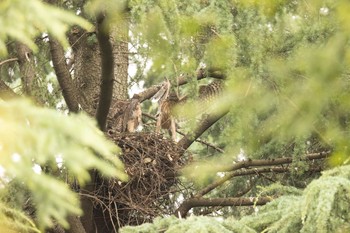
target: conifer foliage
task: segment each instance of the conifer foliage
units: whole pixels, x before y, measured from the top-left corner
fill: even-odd
[[[350,161],[349,157],[350,127],[350,46],[350,3],[346,0],[261,0],[29,0],[1,0],[0,5],[0,131],[0,232],[69,232],[73,233],[112,232],[304,232],[350,232]],[[162,93],[160,104],[167,103],[167,116],[171,121],[172,138],[155,131],[163,109],[149,100],[157,93]]]
[[[152,224],[146,224],[136,227],[124,227],[121,231],[122,233],[141,232],[147,233],[156,232],[163,232],[167,233],[176,232],[199,232],[203,233],[218,232],[236,233],[281,232],[318,232],[322,233],[333,232],[348,232],[350,229],[350,216],[348,210],[350,207],[349,184],[350,166],[346,166],[338,167],[325,172],[319,179],[315,180],[308,185],[303,192],[284,195],[267,204],[256,213],[239,219],[229,218],[225,219],[221,219],[210,217],[196,216],[192,216],[186,219],[179,219],[175,217],[160,218],[155,220]]]

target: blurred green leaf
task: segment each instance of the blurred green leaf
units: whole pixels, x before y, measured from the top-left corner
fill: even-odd
[[[62,181],[57,180],[57,178],[43,172],[33,170],[34,163],[42,167],[50,166],[53,170],[57,170],[56,156],[61,156],[64,165],[71,175],[75,176],[82,185],[90,179],[88,171],[92,169],[96,169],[106,176],[115,177],[125,181],[127,177],[124,172],[122,163],[117,156],[118,149],[113,142],[108,141],[95,125],[94,121],[82,114],[66,116],[51,110],[37,107],[24,100],[17,100],[8,102],[0,102],[0,163],[5,172],[6,177],[15,178],[23,182],[32,193],[37,209],[37,218],[42,227],[52,226],[52,217],[65,227],[69,226],[65,219],[68,214],[81,214],[77,195]]]
[[[2,29],[0,33],[0,56],[4,56],[8,53],[3,44],[9,38],[14,39],[28,45],[35,53],[38,49],[37,46],[34,42],[34,37],[39,36],[43,33],[49,33],[55,37],[66,47],[69,45],[65,34],[71,25],[77,25],[82,27],[87,30],[92,30],[93,26],[89,22],[78,16],[65,10],[47,4],[39,0],[24,1],[18,0],[4,0],[0,2],[0,16],[1,14],[0,26]]]

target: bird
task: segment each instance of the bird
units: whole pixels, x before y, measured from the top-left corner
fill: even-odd
[[[172,92],[169,96],[160,103],[159,110],[157,117],[156,132],[159,133],[161,128],[162,129],[167,129],[173,141],[176,141],[176,124],[175,120],[174,107],[179,103],[180,99],[176,94]]]
[[[197,102],[199,115],[208,114],[215,110],[215,105],[214,107],[212,103],[223,93],[224,89],[224,82],[221,80],[214,80],[214,81],[206,85],[200,85],[199,88],[199,92]]]
[[[176,141],[176,125],[174,116],[173,111],[174,107],[179,101],[179,99],[176,93],[170,91],[171,86],[170,82],[167,78],[162,84],[158,92],[154,95],[153,100],[158,102],[158,111],[156,116],[157,118],[156,129],[156,133],[160,133],[161,128],[162,129],[167,129],[173,141]]]
[[[167,129],[173,141],[176,141],[176,132],[177,124],[176,124],[179,119],[179,115],[175,109],[178,109],[178,105],[184,105],[188,99],[187,96],[179,97],[178,93],[174,91],[170,91],[171,86],[169,81],[165,80],[161,86],[159,91],[154,95],[153,100],[158,101],[159,106],[158,107],[157,119],[156,128],[156,133],[160,133],[161,129]],[[210,114],[213,108],[209,107],[214,100],[222,93],[224,88],[223,81],[219,80],[214,81],[207,85],[203,85],[199,86],[199,91],[198,96],[195,102],[194,102],[198,111],[198,115]]]
[[[127,107],[124,112],[123,119],[123,126],[122,131],[124,132],[128,132],[132,133],[134,132],[142,129],[142,111],[140,103],[138,97],[134,96]]]

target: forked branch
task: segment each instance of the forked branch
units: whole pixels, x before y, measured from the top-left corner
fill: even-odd
[[[269,160],[257,160],[245,161],[238,163],[230,167],[231,172],[226,174],[225,176],[215,181],[196,193],[193,198],[184,201],[176,211],[176,215],[178,215],[181,217],[185,217],[190,209],[194,207],[225,206],[237,206],[240,201],[246,205],[251,205],[260,203],[262,205],[268,202],[264,199],[262,199],[266,201],[256,202],[248,202],[247,199],[242,197],[238,198],[230,198],[208,199],[203,198],[203,196],[226,182],[234,177],[250,175],[259,175],[265,173],[285,173],[290,172],[290,167],[275,166],[278,165],[288,164],[292,163],[292,158],[279,158],[281,159]],[[330,155],[330,151],[325,151],[325,152],[310,154],[305,156],[304,161],[310,161],[322,159],[326,158]],[[309,167],[308,172],[318,172],[322,171],[322,167],[320,166]],[[239,170],[242,168],[247,168],[244,170]],[[256,168],[260,166],[264,166],[265,167]],[[247,164],[248,161],[249,167]]]

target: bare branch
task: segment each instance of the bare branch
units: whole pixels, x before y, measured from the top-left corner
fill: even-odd
[[[219,152],[220,153],[224,153],[224,150],[214,145],[203,140],[197,138],[195,141],[205,145]],[[185,134],[178,130],[176,130],[176,132],[183,136],[187,136]]]
[[[77,99],[77,93],[74,87],[70,73],[67,65],[65,61],[64,49],[63,48],[59,43],[57,40],[50,36],[49,39],[50,48],[51,56],[54,68],[57,78],[59,84],[62,90],[62,93],[69,110],[75,113],[79,111],[79,105]]]
[[[250,179],[249,185],[243,189],[238,191],[233,197],[241,197],[249,192],[255,185],[258,180],[259,179]],[[220,207],[216,207],[210,208],[200,212],[199,215],[207,215],[219,210],[223,208],[225,206],[218,206]]]
[[[214,114],[212,114],[205,117],[194,131],[195,132],[186,135],[176,144],[185,151],[185,150],[189,148],[192,143],[199,137],[210,127],[219,120],[223,117],[228,113],[228,109],[227,109]]]
[[[97,37],[101,53],[102,74],[101,75],[101,84],[99,101],[96,114],[96,118],[100,129],[104,132],[106,125],[107,115],[108,115],[112,99],[113,91],[114,67],[114,61],[113,50],[112,45],[109,39],[110,35],[110,29],[109,25],[107,25],[105,20],[105,16],[101,13],[97,18]]]
[[[270,167],[268,168],[257,168],[246,170],[236,171],[232,172],[224,177],[209,185],[205,188],[201,190],[192,198],[188,200],[185,200],[175,212],[177,216],[185,217],[190,209],[194,207],[199,207],[222,206],[233,206],[258,205],[263,205],[272,200],[270,198],[260,197],[257,202],[255,198],[243,197],[225,198],[212,198],[206,199],[201,197],[230,179],[237,176],[241,176],[259,174],[272,172],[277,173],[283,173],[290,172],[290,169],[287,167]],[[322,171],[322,167],[309,168],[308,172],[318,172]],[[251,189],[250,187],[244,191],[247,191],[238,195],[243,195]]]
[[[269,167],[265,168],[256,169],[258,168],[250,169],[246,170],[234,171],[217,180],[201,190],[194,196],[196,197],[201,197],[224,183],[234,177],[255,174],[273,172],[277,173],[281,173],[290,172],[289,168],[279,167]],[[246,168],[254,166],[273,166],[278,165],[287,164],[292,162],[292,158],[281,158],[283,159],[269,160],[257,160],[245,161],[249,162],[250,166],[244,166],[234,169],[237,170],[241,168]],[[305,159],[307,161],[321,159],[323,159],[329,156],[329,152],[323,152],[307,155]],[[315,171],[321,170],[321,168],[315,168]],[[241,163],[236,163],[239,164]]]
[[[196,207],[222,206],[247,206],[260,205],[264,205],[273,200],[269,197],[258,197],[260,198],[252,197],[233,197],[231,198],[194,198],[184,201],[180,206],[175,212],[175,215],[184,218],[187,214],[190,209]]]
[[[5,64],[11,62],[20,60],[17,58],[9,58],[11,59],[7,59],[5,60],[0,62],[0,66],[4,65]]]
[[[235,164],[222,167],[219,167],[217,171],[227,172],[230,171],[234,171],[243,168],[266,166],[278,165],[291,163],[294,159],[291,157],[286,157],[284,158],[271,159],[259,160],[251,160],[243,161],[236,163]],[[327,157],[330,155],[330,151],[325,151],[323,152],[307,154],[303,160],[307,161],[309,160],[322,159]]]

